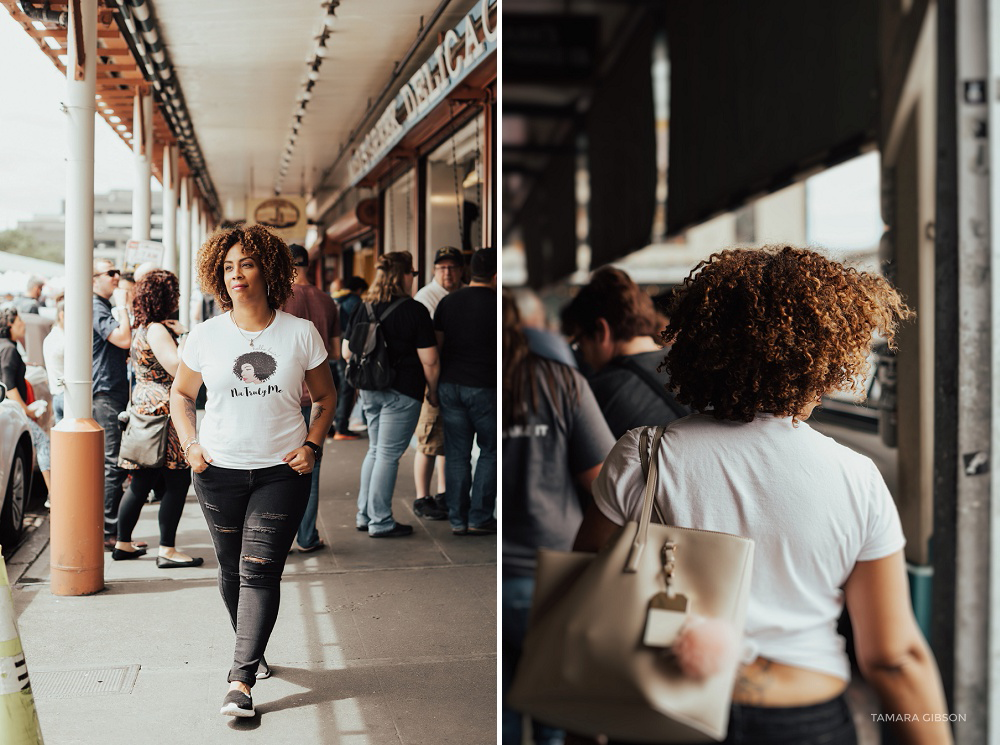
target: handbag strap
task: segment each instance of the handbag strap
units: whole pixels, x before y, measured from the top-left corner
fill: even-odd
[[[650,462],[646,464],[646,482],[641,515],[638,527],[626,564],[624,571],[630,573],[635,573],[638,569],[642,554],[646,544],[648,529],[652,514],[654,503],[654,498],[657,482],[658,468],[654,467],[655,463],[650,457]],[[664,433],[665,428],[661,426],[654,429],[650,452],[654,454],[658,451],[660,441]],[[648,434],[647,430],[643,430],[640,436],[640,458],[644,459]]]
[[[648,429],[644,429],[640,436],[639,447],[641,467],[644,480],[648,480],[648,472],[651,454],[648,443],[649,442]],[[653,516],[659,524],[666,524],[666,521],[659,507],[654,498],[653,505]]]

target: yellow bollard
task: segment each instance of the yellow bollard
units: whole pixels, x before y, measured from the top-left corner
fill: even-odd
[[[16,625],[12,594],[4,561],[0,557],[0,741],[6,745],[42,745],[43,741],[39,721],[35,707],[25,659]]]

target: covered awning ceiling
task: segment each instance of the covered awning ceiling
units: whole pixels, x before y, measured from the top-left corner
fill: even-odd
[[[877,5],[869,0],[850,0],[832,5],[776,0],[734,4],[725,0],[665,3],[635,0],[505,0],[503,231],[506,242],[516,231],[525,243],[530,284],[537,286],[568,275],[575,268],[577,212],[552,192],[553,183],[579,190],[578,180],[566,178],[566,159],[589,166],[589,239],[594,266],[609,262],[664,236],[653,236],[657,154],[653,110],[651,41],[665,39],[670,68],[669,97],[669,145],[666,235],[676,235],[691,226],[814,171],[853,156],[876,141],[878,114]]]
[[[467,0],[299,0],[100,0],[98,92],[114,113],[99,112],[128,140],[132,125],[132,98],[135,86],[148,82],[135,58],[125,16],[133,16],[132,27],[156,29],[191,121],[192,137],[204,158],[205,188],[200,189],[222,219],[243,219],[245,198],[281,192],[327,201],[349,185],[348,157],[393,96],[433,52],[443,35],[462,21],[475,3]],[[18,8],[18,0],[0,0],[63,72],[66,30],[55,23],[35,23]],[[155,105],[157,148],[179,136],[168,127],[160,105]],[[67,2],[48,3],[54,14],[66,10]],[[154,172],[158,171],[162,159],[158,150],[154,157]],[[182,175],[190,171],[191,162],[182,165]],[[283,170],[283,153],[292,145]],[[293,137],[297,113],[303,114]]]

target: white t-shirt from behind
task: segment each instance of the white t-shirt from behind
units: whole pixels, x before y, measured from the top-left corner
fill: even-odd
[[[278,310],[273,324],[258,336],[256,332],[243,335],[233,322],[230,311],[195,326],[189,335],[182,353],[183,362],[193,371],[201,373],[208,392],[205,417],[198,436],[214,465],[225,468],[251,470],[280,465],[287,454],[305,443],[307,429],[301,412],[300,398],[305,372],[327,362],[327,351],[314,324]],[[254,338],[253,349],[246,337]]]
[[[759,414],[751,423],[719,421],[707,414],[696,414],[674,422],[667,427],[657,456],[659,468],[656,500],[668,524],[745,536],[755,540],[754,566],[746,623],[746,638],[756,656],[850,680],[850,670],[843,639],[835,629],[844,604],[841,589],[857,562],[883,558],[902,549],[905,544],[897,509],[875,463],[801,423],[793,427],[791,419]],[[624,434],[606,460],[593,490],[596,507],[615,525],[640,518],[644,484],[638,452],[639,428]]]

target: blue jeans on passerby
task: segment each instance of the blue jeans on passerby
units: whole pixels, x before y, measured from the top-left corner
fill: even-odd
[[[297,541],[300,548],[310,548],[318,543],[320,539],[316,526],[318,511],[319,479],[320,471],[320,461],[316,459],[311,476],[311,486],[308,503],[297,533]],[[310,424],[311,406],[301,408],[308,429]],[[323,443],[317,443],[322,447]]]
[[[53,396],[53,425],[58,423],[64,416],[64,393],[60,393]]]
[[[104,429],[104,472],[105,476],[104,493],[104,534],[106,539],[117,537],[118,514],[123,492],[123,486],[128,473],[118,466],[119,451],[122,431],[117,415],[126,409],[128,401],[105,393],[98,393],[93,396],[93,413],[95,421]]]
[[[438,388],[441,415],[444,427],[446,497],[452,530],[461,530],[471,526],[483,526],[493,519],[496,502],[497,477],[496,468],[496,389],[474,387],[442,382]],[[474,436],[478,442],[480,453],[473,482],[471,460]]]
[[[422,403],[391,388],[383,391],[360,390],[360,399],[368,425],[369,448],[362,465],[356,522],[358,527],[367,526],[370,535],[388,532],[394,528],[396,524],[392,516],[391,502],[398,470],[398,461],[406,449],[416,427]]]
[[[502,694],[505,700],[513,679],[523,648],[523,642],[527,628],[535,581],[529,577],[503,577],[502,583]],[[509,708],[504,704],[502,710],[502,745],[521,745],[523,715],[519,712]],[[532,720],[532,739],[536,745],[562,745],[565,733],[557,728]]]

